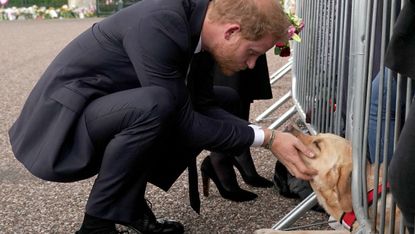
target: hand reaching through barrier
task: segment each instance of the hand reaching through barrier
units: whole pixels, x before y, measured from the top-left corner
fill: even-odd
[[[317,171],[313,169],[307,167],[302,160],[299,155],[299,151],[311,158],[315,157],[314,156],[314,152],[303,144],[301,141],[291,134],[273,130],[265,129],[264,128],[265,138],[263,146],[271,151],[273,155],[285,165],[290,173],[297,178],[305,180],[311,180],[313,176],[317,174]]]

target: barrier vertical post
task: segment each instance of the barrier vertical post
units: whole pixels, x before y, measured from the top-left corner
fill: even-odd
[[[350,124],[346,130],[346,137],[351,140],[352,144],[353,164],[352,183],[353,209],[357,219],[359,220],[360,228],[365,233],[372,233],[370,220],[365,217],[364,211],[361,205],[361,199],[363,192],[361,179],[365,170],[360,162],[361,160],[363,140],[364,115],[365,105],[364,99],[366,90],[366,80],[364,75],[365,55],[365,24],[367,17],[365,13],[367,8],[367,1],[353,0],[352,3],[352,10],[351,15],[352,19],[351,24],[351,35],[349,77],[354,77],[348,80],[348,107],[352,107],[347,109],[347,120]]]

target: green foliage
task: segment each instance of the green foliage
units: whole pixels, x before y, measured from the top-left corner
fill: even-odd
[[[26,7],[35,5],[39,6],[52,7],[58,8],[62,6],[63,5],[68,4],[68,0],[9,0],[6,6],[7,7],[14,7],[12,6],[19,7]]]

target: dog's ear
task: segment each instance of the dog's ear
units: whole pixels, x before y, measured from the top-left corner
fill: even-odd
[[[353,207],[352,206],[352,197],[351,186],[351,182],[352,164],[347,164],[339,168],[339,178],[337,183],[336,190],[339,200],[341,208],[346,212],[352,211]]]

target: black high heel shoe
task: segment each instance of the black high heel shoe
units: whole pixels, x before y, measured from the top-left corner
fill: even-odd
[[[245,182],[246,183],[254,187],[268,188],[273,187],[273,182],[263,177],[258,174],[255,168],[255,166],[249,151],[237,156],[235,156],[232,161],[234,165],[239,171],[242,177]]]
[[[226,170],[227,177],[225,182],[221,182],[215,170],[212,165],[210,157],[209,156],[204,159],[201,166],[201,170],[203,190],[203,195],[207,197],[209,194],[209,179],[212,179],[216,186],[221,196],[226,199],[234,201],[239,202],[249,201],[254,199],[258,196],[254,193],[241,189],[237,183],[236,175],[233,169],[232,165],[228,165],[224,164],[222,170]],[[230,167],[230,169],[226,167]],[[223,187],[226,186],[227,188]]]

